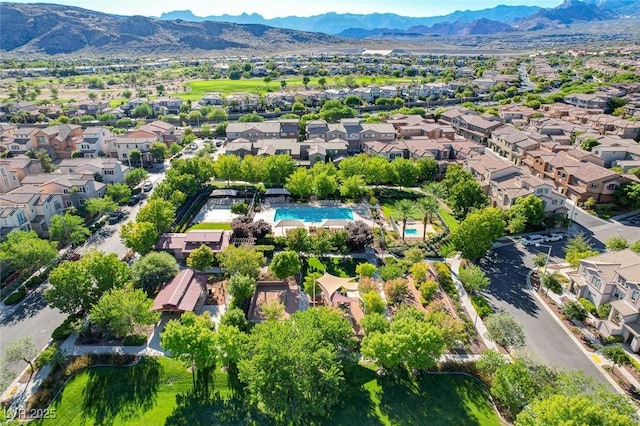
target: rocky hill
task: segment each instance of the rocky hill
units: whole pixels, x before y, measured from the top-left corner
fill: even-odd
[[[252,51],[266,52],[302,50],[311,47],[343,44],[344,40],[330,35],[277,28],[257,24],[249,25],[215,22],[162,21],[140,16],[116,16],[74,7],[45,4],[30,4],[0,3],[0,51],[29,54],[94,54],[116,56],[163,54],[181,55],[187,52],[192,53],[214,51]]]

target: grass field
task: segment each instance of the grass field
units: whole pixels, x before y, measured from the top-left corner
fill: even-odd
[[[355,269],[358,264],[366,262],[362,259],[344,258],[327,258],[321,261],[321,260],[315,257],[311,257],[306,260],[307,266],[319,271],[325,271],[332,275],[347,278],[357,276]],[[303,274],[306,275],[306,268]]]
[[[218,92],[225,96],[234,93],[263,93],[267,92],[267,84],[260,78],[250,79],[231,80],[227,79],[207,80],[200,80],[189,82],[184,85],[189,88],[188,92],[175,93],[171,94],[184,100],[200,100],[203,94],[211,92]],[[379,77],[355,77],[355,80],[358,85],[392,85],[400,83],[409,83],[413,80],[406,78]],[[304,85],[302,77],[296,77],[294,78],[282,78],[274,79],[268,86],[271,91],[276,91],[280,90],[280,81],[284,79],[287,83],[287,90],[296,89],[302,89]],[[319,78],[313,77],[308,85],[309,88],[316,89],[320,88],[317,82]],[[334,85],[336,81],[331,77],[325,77],[326,81],[326,87],[330,87]],[[340,79],[344,82],[344,77]]]
[[[56,418],[33,422],[38,425],[88,426],[93,425],[173,425],[246,424],[246,418],[256,419],[258,424],[269,424],[236,399],[228,399],[232,395],[226,374],[218,373],[213,387],[223,399],[208,403],[185,395],[191,388],[191,376],[180,362],[166,358],[145,358],[135,367],[99,367],[86,370],[73,378],[53,404],[56,409]],[[348,383],[343,400],[345,404],[335,410],[335,416],[325,424],[340,425],[471,425],[492,426],[501,424],[489,401],[487,393],[479,383],[468,377],[456,375],[425,375],[421,377],[407,377],[394,380],[377,376],[373,368],[354,364],[344,373]]]
[[[459,227],[459,223],[457,219],[450,213],[445,209],[441,207],[438,211],[440,215],[445,222],[449,228],[450,231],[453,231]]]
[[[394,205],[396,200],[380,200],[380,204],[384,214],[386,218],[393,218],[399,221],[398,215],[394,213]],[[418,220],[422,220],[422,216],[419,212],[415,212],[411,215],[411,219]]]
[[[187,231],[198,230],[231,230],[231,224],[229,223],[219,223],[204,222],[196,224],[190,227]]]

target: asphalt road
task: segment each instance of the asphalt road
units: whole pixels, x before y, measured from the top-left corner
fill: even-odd
[[[533,266],[533,258],[538,251],[547,254],[549,247],[525,247],[518,243],[492,250],[480,264],[491,279],[491,284],[485,295],[495,308],[510,313],[523,327],[526,338],[526,351],[537,361],[561,370],[581,370],[601,383],[609,384],[601,372],[570,338],[565,331],[536,299],[526,285],[526,276]],[[558,261],[564,256],[562,249],[566,241],[549,243],[552,247],[550,263]]]

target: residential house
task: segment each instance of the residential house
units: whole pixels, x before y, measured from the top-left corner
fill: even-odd
[[[2,234],[7,233],[14,229],[31,230],[35,231],[40,237],[48,238],[51,224],[51,216],[62,213],[63,203],[63,197],[59,194],[53,194],[47,193],[41,188],[31,185],[26,185],[23,187],[17,188],[9,193],[0,195],[0,203],[6,215],[0,223],[2,223]],[[26,227],[26,222],[28,222],[28,227]]]
[[[199,248],[203,244],[210,248],[215,254],[224,251],[229,245],[231,235],[231,231],[221,231],[215,230],[213,231],[192,231],[185,233],[170,233],[162,235],[159,239],[156,245],[156,249],[170,252],[179,260],[186,259],[192,251]]]
[[[513,104],[508,104],[499,107],[499,117],[503,119],[507,123],[511,123],[517,126],[523,127],[527,125],[534,114],[536,114],[536,110],[525,106]]]
[[[143,165],[153,163],[153,158],[150,149],[152,144],[159,141],[159,137],[152,133],[140,130],[121,136],[117,136],[114,142],[115,151],[111,151],[111,156],[132,167],[130,159],[130,154],[132,150],[136,149],[141,152],[141,161]],[[137,166],[135,163],[133,167]]]
[[[149,105],[153,110],[155,115],[179,114],[182,103],[182,99],[175,97],[159,97],[154,99],[150,100]]]
[[[457,134],[478,143],[486,144],[488,140],[491,136],[491,132],[503,124],[501,120],[497,117],[486,115],[481,116],[474,114],[462,114],[451,119],[451,126],[455,129]]]
[[[386,123],[392,124],[396,130],[399,139],[406,139],[416,137],[426,137],[432,139],[447,138],[445,139],[455,140],[455,131],[452,127],[436,123],[434,120],[426,119],[419,115],[408,115],[397,114],[386,120]]]
[[[32,127],[25,127],[21,126],[9,132],[3,132],[3,137],[5,146],[12,155],[24,154],[29,151],[36,151],[38,147],[38,143],[36,140],[35,135],[40,129]],[[43,147],[47,146],[45,141]]]
[[[48,151],[53,159],[58,159],[71,158],[72,153],[76,151],[79,143],[83,137],[83,131],[81,125],[63,124],[56,125],[36,130],[32,135],[35,139],[37,145],[36,150],[42,148]]]
[[[43,194],[57,194],[62,196],[65,207],[78,207],[91,198],[100,198],[104,197],[106,190],[106,184],[94,180],[93,176],[76,174],[64,174],[56,173],[26,176],[22,182],[23,186],[12,191],[12,193],[18,192],[23,193],[30,184],[41,189]]]
[[[263,139],[299,139],[299,120],[295,119],[281,119],[276,121],[254,122],[245,123],[237,122],[230,122],[226,129],[226,137],[229,142],[237,139],[242,139],[254,142]]]
[[[565,96],[564,101],[565,103],[581,108],[589,109],[596,108],[606,111],[609,109],[609,104],[611,100],[611,97],[603,93],[596,93],[592,94],[573,94]]]
[[[84,129],[82,138],[77,145],[85,158],[95,158],[108,155],[110,151],[110,145],[112,145],[115,140],[115,135],[108,129],[104,127],[89,127]]]
[[[640,349],[640,254],[627,249],[620,251],[602,253],[592,257],[581,260],[577,273],[569,274],[570,282],[570,289],[577,297],[590,299],[597,308],[605,304],[610,304],[611,308],[608,319],[596,321],[596,327],[603,336],[622,336],[623,341],[630,344],[631,350],[637,353]]]
[[[349,145],[349,155],[360,153],[363,149],[362,144],[368,141],[382,141],[387,142],[395,140],[396,134],[393,125],[387,123],[377,124],[361,123],[359,119],[341,119],[340,123],[327,125],[327,131],[323,136],[320,132],[321,129],[326,129],[322,125],[322,120],[314,120],[312,126],[307,128],[307,137],[319,137],[323,138],[327,141],[334,139],[339,139],[346,140]]]
[[[164,142],[168,145],[172,144],[171,143],[179,141],[179,136],[176,128],[173,124],[158,120],[152,122],[142,126],[137,130],[152,133],[158,136],[159,140]]]
[[[530,133],[518,130],[511,126],[507,125],[503,125],[494,129],[491,134],[491,136],[487,141],[487,146],[499,155],[508,159],[517,165],[521,164],[523,158],[527,152],[539,148],[540,144]]]
[[[18,187],[25,176],[30,175],[43,173],[41,162],[37,160],[24,156],[17,157],[7,158],[0,159],[0,193],[6,193]]]
[[[99,100],[86,100],[76,104],[77,109],[76,114],[81,116],[84,115],[92,115],[94,118],[101,114],[104,109],[109,107],[108,102],[104,102]]]
[[[221,94],[219,93],[207,93],[202,96],[202,99],[201,104],[209,106],[222,107],[223,105],[223,98]]]
[[[592,138],[598,140],[598,145],[591,149],[591,154],[602,159],[604,167],[611,167],[615,165],[620,161],[640,161],[640,144],[631,139],[625,139],[613,136],[586,133],[576,138],[576,145],[580,146],[583,140]]]
[[[246,112],[257,111],[259,108],[260,100],[260,96],[253,94],[238,94],[236,95],[230,95],[226,97],[225,102],[227,106],[230,111],[239,112]]]
[[[286,110],[290,110],[296,98],[296,94],[289,92],[281,92],[269,92],[263,95],[263,101],[265,105],[271,108],[280,108]]]
[[[123,165],[118,159],[109,157],[102,157],[98,158],[82,158],[68,159],[64,160],[59,164],[58,169],[60,173],[69,174],[91,175],[99,181],[106,183],[125,183],[125,174],[129,171],[128,167]]]

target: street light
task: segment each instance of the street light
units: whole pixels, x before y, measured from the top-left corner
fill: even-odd
[[[547,269],[547,267],[553,246],[549,245],[541,244],[537,243],[539,244],[535,244],[537,248],[538,247],[547,247],[549,248],[545,262],[545,264],[543,270],[543,277],[545,273],[546,275]],[[540,279],[540,284],[538,289],[540,290],[542,283],[542,276]]]

